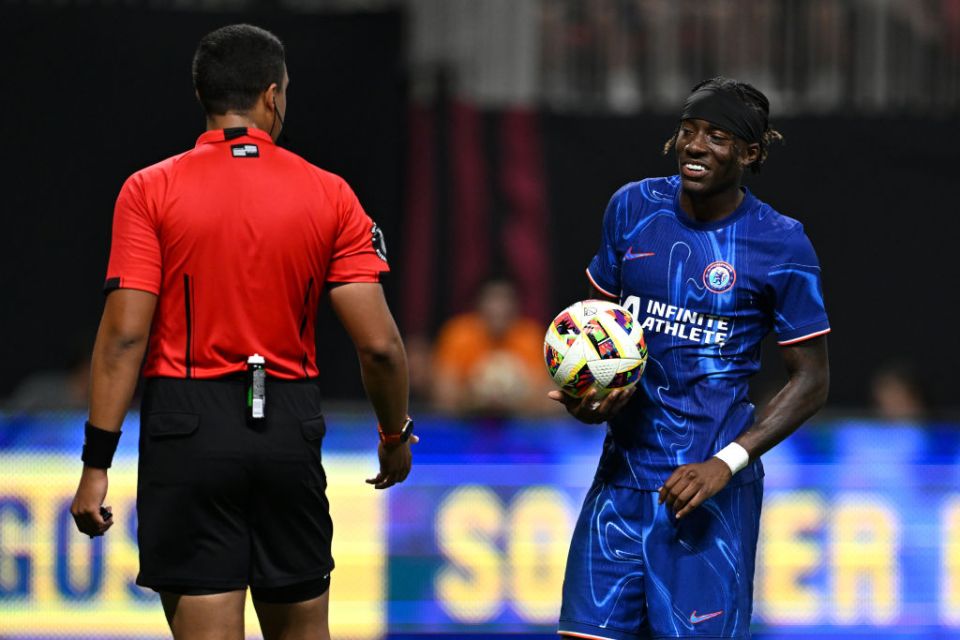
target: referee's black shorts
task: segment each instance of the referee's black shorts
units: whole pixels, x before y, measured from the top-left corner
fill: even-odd
[[[137,504],[140,569],[136,584],[162,591],[192,594],[251,588],[255,599],[262,592],[264,600],[296,601],[316,597],[325,590],[334,564],[331,553],[332,526],[320,449],[325,430],[317,381],[267,381],[266,421],[254,427],[246,420],[246,382],[239,377],[219,380],[147,379],[142,402]]]

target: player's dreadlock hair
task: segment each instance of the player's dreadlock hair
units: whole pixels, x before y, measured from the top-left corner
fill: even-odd
[[[760,114],[764,123],[764,129],[759,141],[759,158],[748,166],[753,173],[759,173],[763,164],[767,160],[769,144],[773,142],[783,142],[784,138],[780,132],[770,127],[768,120],[769,116],[769,100],[763,93],[748,83],[739,81],[722,76],[718,76],[698,83],[691,91],[691,94],[703,88],[711,89],[734,95],[746,105]],[[673,134],[663,147],[663,154],[667,155],[674,149],[679,131],[679,123]]]

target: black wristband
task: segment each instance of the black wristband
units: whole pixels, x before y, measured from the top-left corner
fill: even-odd
[[[84,444],[81,458],[85,466],[94,468],[109,469],[121,435],[120,431],[114,432],[101,429],[87,421],[85,425]]]

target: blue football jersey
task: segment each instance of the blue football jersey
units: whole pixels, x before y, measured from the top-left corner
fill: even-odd
[[[618,299],[642,325],[650,356],[636,395],[610,423],[597,476],[617,486],[655,490],[682,464],[703,462],[732,441],[754,421],[754,407],[748,398],[748,380],[760,367],[760,342],[772,328],[783,346],[829,332],[829,326],[822,295],[819,262],[800,222],[780,214],[746,190],[742,203],[733,213],[718,222],[700,223],[685,213],[679,206],[680,176],[631,182],[613,195],[603,218],[601,246],[586,271],[594,286]],[[759,459],[735,476],[736,483],[745,483],[763,475]]]

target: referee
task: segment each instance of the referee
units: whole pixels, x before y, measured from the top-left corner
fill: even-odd
[[[379,473],[367,482],[382,490],[406,479],[411,467],[412,422],[407,415],[408,378],[405,351],[378,279],[388,268],[382,235],[345,181],[274,145],[283,125],[288,82],[283,45],[272,33],[250,25],[230,25],[203,37],[193,60],[194,88],[207,116],[207,130],[192,149],[135,173],[124,183],[116,204],[104,310],[93,353],[90,409],[82,455],[84,468],[71,510],[79,530],[91,536],[102,535],[114,522],[105,501],[110,464],[141,368],[144,375],[137,502],[140,570],[136,583],[158,591],[175,639],[243,639],[245,592],[249,586],[265,638],[327,639],[332,527],[319,446],[325,433],[315,348],[315,312],[323,289],[358,350],[364,384],[380,424]]]

